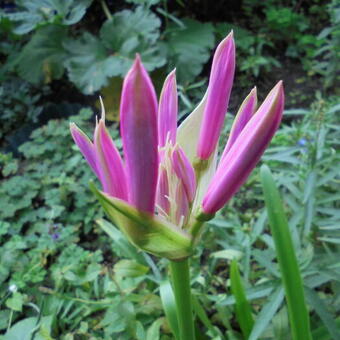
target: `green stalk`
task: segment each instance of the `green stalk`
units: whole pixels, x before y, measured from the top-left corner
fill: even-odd
[[[180,336],[180,340],[195,340],[193,318],[193,313],[191,293],[190,285],[189,262],[189,258],[179,261],[170,261],[170,267],[172,279],[173,289],[175,297],[177,313],[179,332]]]
[[[261,178],[265,201],[268,214],[268,219],[275,245],[275,248],[280,269],[287,302],[289,319],[291,324],[292,340],[312,340],[308,310],[305,302],[303,284],[290,232],[286,216],[283,207],[279,192],[277,188],[269,168],[264,165],[261,168]]]

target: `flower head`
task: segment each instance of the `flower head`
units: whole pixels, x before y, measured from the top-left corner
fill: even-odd
[[[252,90],[242,103],[233,123],[227,143],[217,165],[218,141],[228,105],[235,69],[235,47],[232,32],[218,46],[215,53],[207,92],[202,101],[177,130],[177,112],[178,106],[176,76],[175,71],[171,72],[165,81],[158,104],[152,82],[138,55],[124,80],[120,110],[121,132],[123,144],[123,159],[111,138],[105,125],[105,112],[102,106],[102,116],[96,125],[93,143],[75,124],[71,124],[71,135],[95,174],[101,182],[103,191],[98,191],[92,183],[91,187],[108,215],[135,245],[151,253],[173,259],[179,259],[190,255],[199,235],[204,221],[211,218],[217,210],[223,207],[245,181],[256,164],[279,126],[283,112],[284,96],[282,82],[278,82],[258,109],[256,87]]]

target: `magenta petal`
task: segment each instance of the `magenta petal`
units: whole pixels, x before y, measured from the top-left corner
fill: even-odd
[[[83,155],[95,174],[96,174],[98,178],[100,178],[100,174],[97,168],[96,154],[94,146],[90,139],[87,137],[85,133],[76,126],[76,124],[72,123],[71,122],[70,127],[71,134],[75,142],[79,148]]]
[[[202,206],[204,213],[212,214],[221,208],[235,193],[245,181],[259,160],[265,149],[269,143],[278,127],[282,117],[284,102],[284,94],[282,82],[281,80],[271,91],[263,103],[244,128],[222,161],[219,165],[206,194],[203,200]]]
[[[230,133],[226,146],[221,157],[221,162],[241,132],[255,112],[257,105],[257,92],[255,87],[244,100],[239,109],[234,120]]]
[[[188,199],[186,191],[184,186],[180,183],[178,183],[176,189],[175,197],[176,211],[175,210],[176,217],[175,215],[176,224],[181,227],[186,224],[189,213],[189,209],[190,209],[189,205],[190,201]]]
[[[169,185],[167,172],[165,168],[161,165],[159,171],[159,176],[157,190],[157,195],[156,199],[157,205],[161,210],[161,213],[164,213],[168,215],[170,211],[169,192]]]
[[[95,135],[95,147],[97,151],[98,162],[98,166],[101,170],[101,181],[105,192],[114,197],[125,200],[128,198],[127,191],[125,172],[122,160],[119,153],[112,140],[105,126],[104,120],[102,118],[98,124],[96,128]]]
[[[158,144],[157,121],[157,101],[155,91],[150,78],[142,64],[139,56],[137,56],[132,67],[126,76],[123,85],[120,109],[121,131],[126,168],[126,173],[128,180],[129,202],[138,209],[152,213],[154,212],[155,196],[156,192],[158,168]]]
[[[186,194],[188,199],[190,203],[194,200],[196,191],[196,179],[195,172],[190,162],[183,151],[179,146],[176,146],[173,151],[171,156],[172,166],[176,175],[181,181],[185,189]]]
[[[176,141],[177,123],[178,103],[177,92],[176,75],[174,69],[168,76],[165,81],[161,92],[158,111],[158,128],[159,146],[162,147],[166,144],[167,141],[172,143],[174,145]]]
[[[235,67],[235,48],[232,31],[218,46],[214,56],[209,82],[207,101],[204,112],[203,117],[198,144],[197,153],[198,158],[205,160],[209,158],[216,148],[227,110],[230,95],[234,77]]]

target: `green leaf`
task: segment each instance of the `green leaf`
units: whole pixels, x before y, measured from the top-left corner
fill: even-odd
[[[241,258],[243,253],[241,251],[232,249],[224,249],[226,250],[222,250],[211,253],[211,255],[210,256],[214,258],[230,260],[239,259]]]
[[[101,40],[103,40],[106,47],[115,51],[119,51],[126,41],[132,38],[136,38],[138,42],[138,45],[145,44],[145,45],[154,43],[158,40],[160,33],[159,28],[160,30],[161,23],[160,19],[153,13],[142,6],[138,6],[135,11],[125,10],[114,14],[111,20],[105,22],[100,31]]]
[[[322,321],[327,330],[332,338],[334,340],[340,339],[340,329],[336,323],[335,320],[335,316],[330,313],[327,309],[327,307],[323,300],[322,300],[314,290],[307,288],[306,289],[306,296],[309,303],[314,309]]]
[[[114,272],[119,275],[123,277],[139,277],[145,275],[149,270],[149,268],[132,260],[121,260],[115,264],[114,267]]]
[[[158,41],[160,33],[161,20],[149,10],[143,6],[139,6],[134,11],[126,10],[119,12],[113,15],[112,19],[105,22],[100,31],[100,38],[107,50],[114,53],[114,55],[122,59],[122,66],[119,70],[119,75],[124,76],[135,57],[136,52],[140,54],[144,65],[149,72],[164,65],[166,59],[160,55]]]
[[[174,296],[171,284],[170,284],[169,280],[163,280],[160,284],[160,295],[166,317],[172,331],[175,336],[176,339],[179,340],[179,332],[177,316],[176,307],[175,297]]]
[[[81,20],[92,1],[93,0],[70,0],[66,1],[60,0],[52,0],[48,1],[44,0],[40,0],[28,1],[21,0],[16,1],[17,7],[15,8],[16,12],[4,15],[12,21],[17,22],[17,26],[12,30],[17,34],[26,34],[40,26],[51,24],[56,24],[71,25],[76,23]]]
[[[10,329],[4,336],[4,340],[32,340],[32,335],[38,328],[38,332],[34,335],[34,340],[46,340],[46,336],[43,336],[43,333],[50,332],[52,320],[52,316],[48,316],[46,317],[42,317],[40,323],[36,317],[31,317],[20,321],[13,325]]]
[[[24,79],[34,84],[37,84],[42,81],[48,82],[52,79],[60,79],[64,71],[63,63],[66,56],[65,51],[62,45],[63,40],[66,39],[67,31],[65,27],[54,25],[49,25],[38,30],[24,47],[17,60],[18,70],[20,76]]]
[[[148,328],[146,336],[146,340],[159,340],[160,336],[160,328],[163,322],[163,320],[161,319],[157,319],[157,320],[153,322],[151,326]]]
[[[15,311],[21,312],[24,300],[24,298],[22,294],[18,292],[14,292],[12,296],[8,299],[6,301],[6,306],[11,309]]]
[[[69,39],[64,42],[64,46],[70,55],[70,56],[65,62],[65,67],[67,68],[69,77],[84,94],[91,94],[108,84],[108,78],[122,74],[122,67],[125,71],[132,62],[127,63],[122,59],[117,56],[109,56],[107,51],[102,42],[94,36],[89,33],[84,33],[82,37],[78,39]]]
[[[279,192],[276,186],[271,173],[268,167],[264,165],[261,168],[261,178],[269,222],[275,245],[275,248],[278,260],[287,301],[289,318],[290,320],[292,336],[294,340],[311,340],[311,335],[308,310],[305,301],[302,280],[287,220],[282,204]]]
[[[121,230],[133,244],[142,249],[155,255],[172,259],[181,259],[190,256],[192,251],[192,240],[190,234],[167,221],[145,212],[139,211],[124,201],[107,195],[101,191],[97,190],[93,183],[90,183],[90,188],[95,195],[110,218]]]
[[[261,312],[257,316],[256,320],[248,340],[255,340],[259,338],[270,322],[282,303],[284,298],[284,292],[282,287],[278,287],[271,296],[268,302],[262,307]]]
[[[324,326],[322,326],[312,331],[313,340],[329,340],[329,333],[326,327]],[[335,318],[335,323],[339,330],[340,328],[340,320],[339,316],[336,320]]]
[[[218,336],[222,337],[222,335],[218,328],[213,325],[205,311],[200,302],[197,296],[193,295],[192,294],[193,309],[195,313],[200,320],[203,324],[213,335],[218,337]]]
[[[230,273],[231,287],[232,292],[235,298],[236,304],[235,309],[236,307],[236,317],[241,329],[244,336],[247,339],[249,336],[253,327],[254,322],[251,311],[251,308],[246,296],[238,268],[237,261],[233,260],[231,263]]]
[[[109,222],[103,219],[100,219],[96,221],[101,228],[109,235],[114,242],[113,251],[120,257],[126,257],[130,259],[133,259],[140,263],[144,262],[144,259],[140,252],[132,244],[127,241],[125,237],[120,230],[119,230]]]
[[[211,55],[211,49],[215,46],[214,31],[212,24],[199,22],[191,19],[183,19],[184,28],[179,27],[175,24],[170,25],[168,31],[168,35],[166,38],[167,45],[163,47],[169,50],[168,51],[172,64],[176,66],[176,72],[180,82],[189,82],[201,72],[204,64],[208,61]]]

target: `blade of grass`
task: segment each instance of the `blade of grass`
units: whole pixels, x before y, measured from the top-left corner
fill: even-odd
[[[237,261],[233,260],[231,263],[230,273],[231,287],[232,294],[234,295],[236,303],[235,305],[236,313],[236,318],[240,326],[243,335],[246,340],[249,336],[253,327],[254,321],[251,312],[251,308],[246,296],[242,283],[240,274],[238,268]]]
[[[281,200],[280,195],[269,168],[264,165],[261,168],[261,178],[265,201],[268,214],[269,223],[275,244],[275,248],[280,269],[285,292],[292,335],[293,340],[312,340],[311,336],[309,316],[305,301],[302,280],[295,252],[286,217]]]
[[[175,336],[176,340],[180,340],[179,333],[178,322],[177,318],[176,309],[176,304],[175,299],[170,282],[168,281],[170,280],[163,280],[160,284],[160,295],[165,313],[168,322],[172,331]]]

